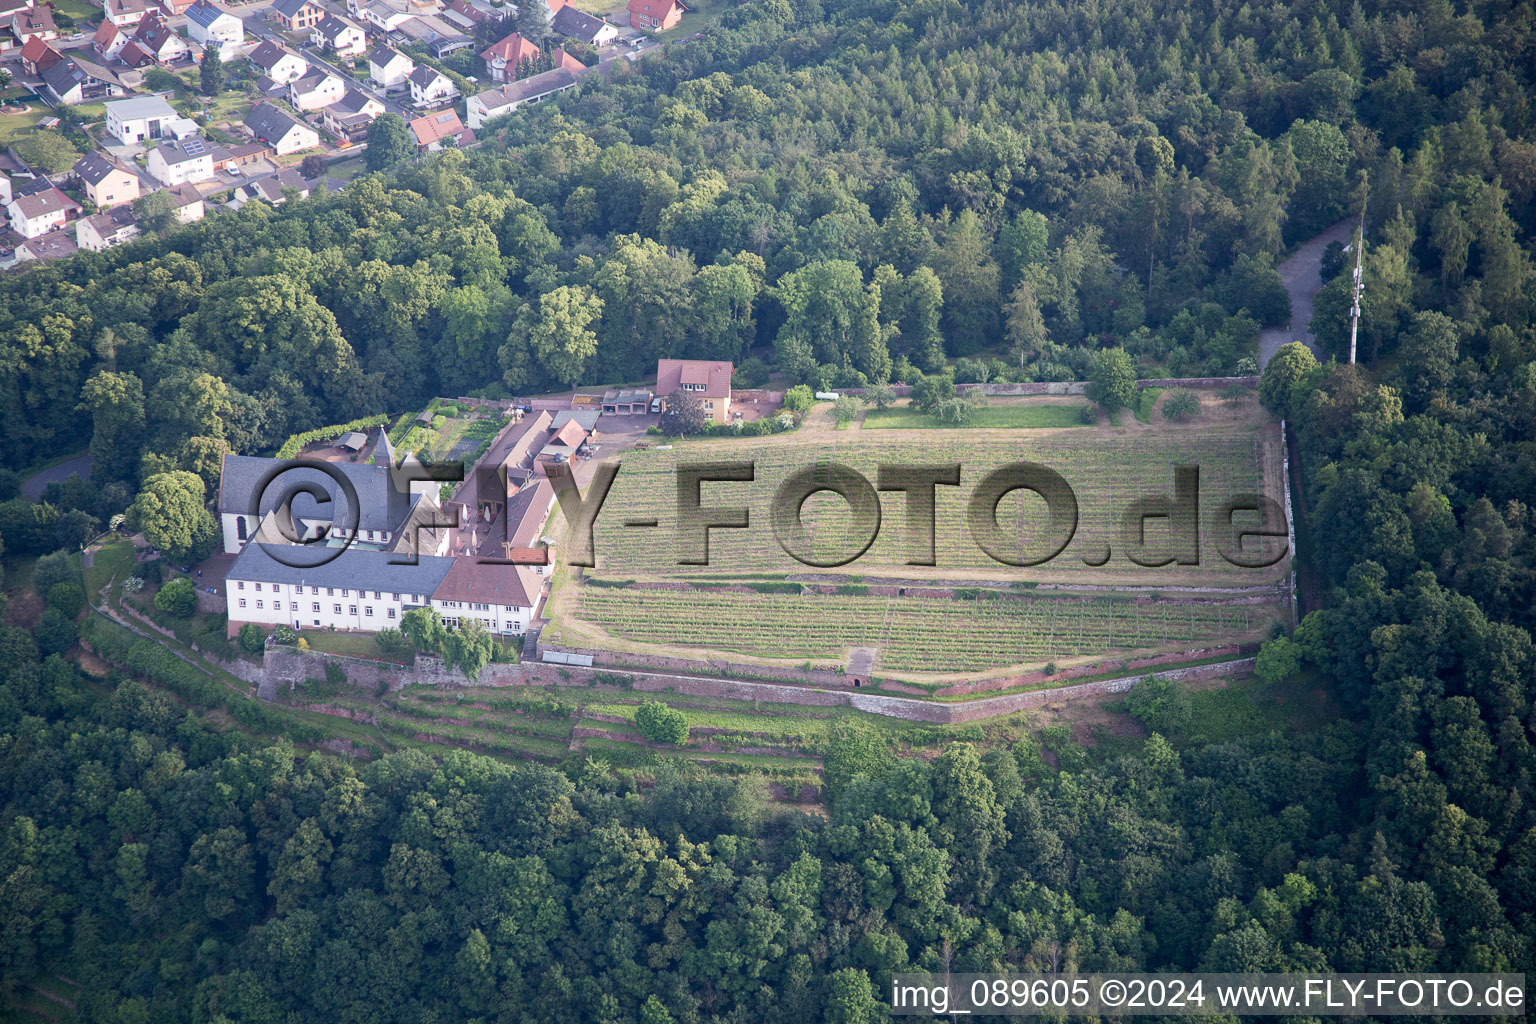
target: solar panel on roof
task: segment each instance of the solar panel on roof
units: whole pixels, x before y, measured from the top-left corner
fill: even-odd
[[[202,155],[206,152],[206,148],[202,139],[195,137],[191,137],[183,141],[183,149],[189,155],[195,156]]]

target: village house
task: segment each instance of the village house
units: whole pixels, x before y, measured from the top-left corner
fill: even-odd
[[[414,62],[388,45],[379,45],[368,57],[369,76],[378,87],[385,89],[391,89],[405,85],[408,77],[415,68]]]
[[[671,29],[679,25],[687,8],[678,0],[629,0],[628,7],[629,21],[632,28],[648,32],[659,32]]]
[[[104,67],[77,56],[71,56],[52,64],[42,71],[41,78],[48,92],[57,104],[66,106],[92,102],[123,95],[126,90],[116,74]]]
[[[275,0],[270,9],[270,17],[287,31],[293,33],[306,32],[320,22],[325,16],[325,11],[312,0]]]
[[[155,61],[162,64],[172,64],[189,58],[191,52],[185,41],[175,32],[159,14],[152,12],[145,16],[134,33],[131,41]]]
[[[184,183],[208,180],[214,177],[213,162],[211,147],[201,136],[191,135],[184,138],[163,140],[148,156],[147,169],[151,176],[164,185],[173,187]]]
[[[475,140],[473,132],[466,128],[455,110],[450,109],[415,119],[409,125],[419,151],[424,152],[435,152],[443,149],[445,145],[462,146],[472,144]]]
[[[349,87],[341,100],[323,109],[323,120],[327,129],[338,137],[354,142],[362,141],[366,135],[368,125],[384,113],[386,109],[384,104],[373,96]]]
[[[92,49],[104,60],[112,60],[118,58],[130,38],[129,34],[117,25],[107,19],[103,21],[92,37]]]
[[[501,83],[514,81],[520,76],[520,72],[533,64],[541,55],[540,48],[517,33],[513,32],[485,49],[479,55],[485,66],[486,77],[491,81]]]
[[[251,50],[248,58],[253,66],[264,76],[281,85],[285,85],[302,77],[308,72],[309,68],[307,61],[292,52],[269,40],[264,40]]]
[[[139,177],[115,163],[100,152],[92,151],[84,156],[73,166],[71,173],[80,183],[86,195],[98,208],[103,209],[128,203],[139,197],[141,192]]]
[[[276,155],[282,156],[319,146],[319,136],[315,130],[295,120],[271,103],[263,102],[254,107],[243,123],[257,141],[270,145]]]
[[[459,97],[459,90],[453,82],[436,69],[426,65],[419,65],[408,77],[410,88],[412,105],[419,109],[435,109],[452,102]]]
[[[551,23],[551,29],[555,34],[580,41],[596,47],[608,45],[616,41],[619,35],[619,28],[601,19],[579,10],[573,6],[564,6],[554,17]]]
[[[24,71],[29,74],[37,75],[62,59],[63,55],[41,36],[32,36],[21,48],[20,54]]]
[[[661,403],[661,411],[665,411],[669,397],[675,392],[690,393],[700,400],[707,418],[714,423],[723,424],[730,423],[731,380],[734,366],[730,361],[663,359],[658,361],[656,393]]]
[[[197,0],[188,7],[186,14],[188,37],[200,44],[205,51],[217,49],[222,60],[231,61],[237,56],[244,37],[243,22],[238,17],[222,10],[206,0]]]
[[[50,186],[29,194],[15,195],[8,204],[7,210],[12,230],[26,238],[37,238],[63,225],[71,212],[79,212],[80,206],[55,187]]]
[[[103,0],[104,21],[118,27],[137,26],[149,9],[145,0]]]
[[[310,36],[311,44],[325,48],[340,58],[346,58],[358,56],[366,52],[367,44],[366,34],[361,27],[350,21],[332,14],[327,14],[313,29]]]
[[[466,120],[469,128],[478,131],[487,121],[515,110],[521,106],[540,102],[555,94],[574,87],[578,82],[577,75],[564,68],[555,69],[470,96],[466,101]]]
[[[179,224],[189,224],[201,220],[205,216],[206,208],[203,198],[196,186],[190,183],[184,183],[167,191],[176,204],[176,214]]]
[[[169,19],[185,15],[194,0],[158,0],[157,6],[162,14]]]
[[[322,109],[338,101],[345,95],[346,86],[341,78],[318,69],[312,69],[312,73],[291,83],[289,87],[289,101],[296,110],[303,112]]]
[[[59,34],[53,19],[51,8],[42,6],[24,8],[16,11],[10,17],[10,30],[18,45],[24,46],[30,39],[37,38],[47,41],[56,40]]]
[[[40,261],[52,261],[72,255],[78,251],[78,246],[74,239],[72,232],[65,228],[59,228],[35,238],[30,238],[15,248],[14,257],[17,262]]]
[[[105,104],[108,132],[124,144],[139,143],[160,138],[170,133],[169,125],[181,117],[160,96],[139,96]]]
[[[234,190],[229,205],[236,209],[253,200],[260,200],[276,206],[286,202],[290,191],[300,198],[307,198],[311,192],[311,184],[294,168],[284,168],[275,173],[254,179],[239,186]]]
[[[136,217],[129,206],[119,206],[76,221],[76,243],[81,248],[98,252],[133,239],[140,233]]]

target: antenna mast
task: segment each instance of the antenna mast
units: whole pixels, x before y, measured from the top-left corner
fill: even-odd
[[[1362,198],[1362,212],[1356,244],[1356,262],[1353,272],[1353,298],[1351,312],[1352,319],[1349,356],[1349,362],[1353,365],[1356,361],[1356,356],[1358,329],[1361,312],[1361,301],[1363,294],[1363,261],[1364,227],[1366,208],[1366,201]]]

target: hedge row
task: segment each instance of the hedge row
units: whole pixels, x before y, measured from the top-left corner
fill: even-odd
[[[316,441],[337,437],[348,432],[365,430],[388,422],[388,416],[379,414],[353,420],[347,423],[334,425],[301,432],[290,436],[278,450],[275,457],[279,459],[291,459],[296,457],[305,446]]]
[[[209,710],[223,708],[238,722],[255,731],[266,733],[282,732],[299,742],[314,742],[327,738],[324,731],[312,726],[291,722],[258,701],[232,692],[198,669],[184,661],[166,647],[96,615],[92,615],[82,625],[82,634],[98,656],[174,693],[191,704]]]

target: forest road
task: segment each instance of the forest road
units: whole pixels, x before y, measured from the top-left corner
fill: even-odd
[[[71,473],[88,476],[92,463],[90,454],[81,454],[35,474],[26,480],[23,486],[23,493],[30,500],[35,502],[40,501],[44,490],[49,483],[57,481],[62,483]]]
[[[1320,264],[1323,253],[1329,242],[1336,241],[1348,245],[1352,238],[1355,220],[1347,219],[1334,224],[1300,246],[1294,254],[1276,267],[1289,296],[1291,312],[1290,324],[1285,327],[1266,328],[1261,331],[1259,344],[1261,369],[1282,345],[1293,340],[1303,341],[1317,355],[1315,339],[1310,329],[1313,296],[1321,289]]]

